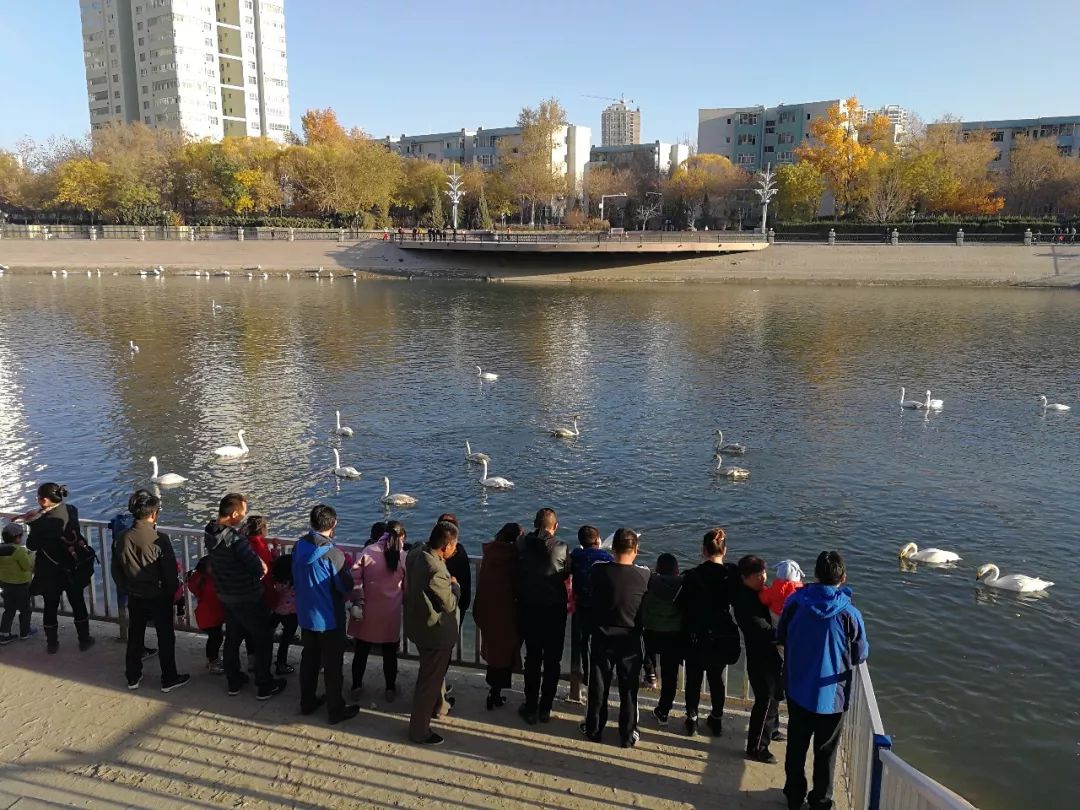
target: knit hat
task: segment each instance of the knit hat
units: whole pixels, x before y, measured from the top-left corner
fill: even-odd
[[[801,582],[805,574],[797,562],[791,559],[780,562],[776,567],[776,579],[796,582]]]
[[[12,542],[23,536],[24,528],[22,525],[15,523],[7,523],[1,531],[3,542]]]

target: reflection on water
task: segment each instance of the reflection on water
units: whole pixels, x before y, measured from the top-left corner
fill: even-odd
[[[1069,806],[1078,740],[1073,661],[1080,652],[1080,627],[1071,608],[1080,598],[1074,536],[1080,513],[1080,425],[1071,414],[1039,413],[1035,394],[1076,404],[1080,301],[1072,292],[635,286],[601,289],[426,283],[323,283],[307,280],[4,277],[0,283],[0,494],[6,507],[27,505],[37,482],[63,480],[86,516],[109,516],[151,475],[149,456],[191,481],[162,491],[166,523],[202,523],[226,490],[243,490],[277,533],[300,532],[309,506],[322,499],[339,508],[343,538],[363,539],[371,522],[384,516],[382,478],[420,499],[416,508],[393,511],[419,539],[442,510],[458,513],[471,554],[506,521],[528,522],[539,505],[557,507],[567,540],[586,521],[607,533],[624,524],[644,532],[644,560],[670,549],[691,565],[704,529],[719,522],[730,529],[732,554],[759,553],[771,561],[794,556],[809,570],[822,547],[845,552],[857,602],[866,612],[882,711],[903,755],[986,807]],[[984,562],[1058,582],[1047,598],[1022,599],[976,587],[973,568]],[[711,441],[717,428],[751,448],[737,463],[753,472],[746,482],[732,482],[715,472]],[[898,548],[907,541],[956,550],[964,561],[953,567],[897,567]],[[465,438],[493,457],[491,473],[516,481],[511,491],[487,491],[463,452]],[[900,412],[895,403],[899,385],[946,399],[942,413]],[[212,448],[234,443],[241,427],[252,451],[239,461],[216,461]],[[334,447],[364,476],[346,481],[332,475]],[[568,424],[579,414],[581,437],[557,441],[547,431]],[[333,435],[335,409],[357,433],[351,439]],[[501,376],[492,384],[477,379],[477,364]]]

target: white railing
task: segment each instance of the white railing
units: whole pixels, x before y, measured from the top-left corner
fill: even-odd
[[[863,663],[858,666],[853,677],[851,694],[843,731],[839,759],[838,790],[843,793],[848,807],[854,810],[974,810],[974,806],[933,779],[907,763],[891,750],[892,740],[885,732],[867,665]]]

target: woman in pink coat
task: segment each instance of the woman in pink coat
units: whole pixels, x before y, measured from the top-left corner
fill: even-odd
[[[399,521],[389,521],[384,534],[373,544],[366,547],[353,566],[352,573],[354,583],[352,616],[346,631],[355,641],[352,669],[352,688],[354,693],[361,691],[368,657],[372,647],[377,645],[381,648],[387,701],[393,701],[396,696],[397,657],[402,619],[403,583],[405,568],[403,556],[406,534],[404,526]]]

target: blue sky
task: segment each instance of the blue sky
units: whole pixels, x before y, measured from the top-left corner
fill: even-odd
[[[788,103],[857,95],[866,104],[900,103],[929,121],[949,112],[967,120],[1080,114],[1080,14],[1067,1],[1035,0],[1020,5],[996,0],[916,0],[903,4],[867,0],[814,3],[775,0],[771,5],[726,2],[676,3],[637,0],[547,3],[332,0],[285,0],[293,124],[306,108],[332,106],[346,125],[357,125],[376,136],[510,125],[523,105],[554,95],[566,106],[571,121],[593,127],[594,142],[599,143],[599,113],[607,102],[583,97],[627,95],[643,110],[643,140],[695,139],[698,107]],[[77,0],[0,0],[0,76],[4,76],[0,148],[10,148],[22,136],[79,135],[89,129]]]

